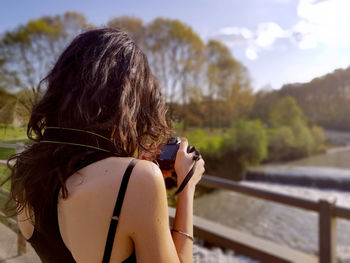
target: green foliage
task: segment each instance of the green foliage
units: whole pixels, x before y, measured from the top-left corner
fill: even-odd
[[[6,167],[4,167],[0,166],[0,185],[1,185],[1,183],[7,179],[10,174],[10,170]],[[2,187],[9,190],[10,188],[10,181],[8,181],[3,185],[1,186],[0,187]]]
[[[321,152],[325,151],[327,147],[326,146],[325,144],[326,138],[323,131],[322,127],[315,125],[311,127],[311,133],[314,140],[314,152]]]
[[[219,127],[228,126],[238,118],[246,116],[253,105],[254,99],[250,85],[249,75],[247,69],[238,61],[233,57],[229,48],[220,42],[215,40],[210,40],[207,44],[205,49],[206,65],[205,79],[208,86],[208,95],[204,99],[206,107],[205,112],[205,124],[210,127]]]
[[[286,161],[300,158],[305,157],[318,152],[326,150],[325,139],[322,128],[314,126],[310,129],[304,122],[299,120],[294,122],[291,126],[282,126],[269,130],[268,137],[269,144],[268,149],[268,161]]]
[[[315,151],[315,141],[310,130],[304,122],[297,121],[291,126],[282,126],[275,129],[270,132],[269,139],[269,152],[268,161],[284,161],[296,159],[308,156]]]
[[[304,120],[303,112],[296,102],[295,98],[291,97],[292,96],[287,96],[277,101],[277,103],[274,107],[270,114],[270,123],[275,127],[284,126],[284,125],[288,126],[292,126],[296,121],[300,121]]]
[[[207,147],[207,144],[209,139],[206,133],[201,129],[196,129],[192,131],[185,133],[183,136],[187,138],[190,145],[194,145],[201,151],[205,151]]]
[[[291,159],[291,157],[292,153],[291,153],[295,140],[295,139],[292,128],[288,126],[281,126],[281,127],[274,129],[270,129],[268,133],[268,160],[271,161],[285,161]]]
[[[281,97],[288,96],[294,97],[310,122],[332,130],[339,130],[350,131],[350,120],[349,116],[350,108],[350,94],[349,90],[350,82],[350,67],[343,69],[338,69],[333,72],[320,77],[318,77],[309,82],[305,83],[285,84],[279,91],[272,91]]]
[[[267,142],[265,130],[260,121],[253,121],[239,120],[232,125],[232,127],[214,136],[210,135],[208,131],[197,129],[193,131],[183,134],[184,137],[188,138],[190,145],[195,145],[200,151],[206,163],[206,173],[231,179],[236,180],[240,179],[243,172],[248,165],[257,165],[267,156]]]
[[[3,142],[9,142],[9,140],[18,139],[22,139],[26,138],[26,127],[14,127],[10,125],[2,123],[0,123],[0,141]]]
[[[254,119],[258,119],[262,120],[262,122],[266,124],[269,123],[269,118],[273,108],[276,104],[279,99],[279,95],[277,91],[272,90],[271,86],[267,86],[263,89],[258,91],[255,95],[255,101],[250,113],[249,114],[250,118]]]
[[[22,25],[18,27],[15,31],[10,31],[5,33],[5,35],[2,40],[5,45],[23,44],[30,45],[32,41],[32,37],[34,36],[38,37],[46,35],[52,37],[50,38],[56,39],[60,29],[58,26],[49,25],[45,18],[39,18],[41,19],[30,20],[26,25]]]
[[[0,123],[6,124],[8,125],[12,123],[13,122],[14,114],[13,114],[15,109],[16,101],[16,97],[12,94],[5,91],[4,89],[0,88]]]
[[[0,87],[0,108],[1,108],[5,105],[12,101],[16,100],[16,99],[15,95],[12,94],[6,91],[5,89]]]
[[[309,155],[312,153],[314,146],[314,140],[310,131],[307,125],[300,120],[293,122],[292,128],[295,138],[295,142],[294,146],[296,153],[296,155],[300,157],[304,157]]]
[[[221,149],[222,137],[216,136],[211,136],[203,130],[201,129],[195,129],[194,131],[188,132],[182,136],[188,138],[189,145],[193,145],[200,151],[204,158],[207,157],[218,157]]]
[[[260,121],[249,121],[241,119],[233,123],[232,127],[226,133],[223,138],[221,150],[223,155],[233,153],[241,153],[239,159],[244,168],[248,165],[256,165],[260,163],[267,155],[267,139],[265,130]]]
[[[35,103],[41,94],[41,86],[39,83],[52,67],[53,63],[63,49],[72,38],[74,36],[88,26],[85,17],[79,13],[71,12],[66,12],[65,14],[54,16],[46,16],[28,21],[25,25],[20,25],[13,30],[5,32],[0,39],[0,71],[1,75],[0,82],[1,86],[7,89],[31,89],[35,97],[33,103]]]
[[[183,104],[188,103],[194,94],[199,94],[198,78],[202,70],[203,60],[202,54],[204,45],[202,40],[199,35],[195,33],[191,27],[178,20],[162,18],[156,18],[146,27],[146,49],[152,69],[157,75],[164,89],[163,93],[169,103],[169,113],[172,118],[174,115],[174,103],[177,101]],[[187,115],[181,115],[181,119],[185,121],[185,128]]]
[[[138,18],[134,17],[126,16],[122,16],[114,18],[113,18],[108,22],[108,26],[111,27],[119,28],[127,32],[133,39],[137,44],[144,48],[145,46],[145,27],[142,20]]]
[[[277,101],[276,105],[272,109],[270,113],[270,123],[275,127],[268,132],[268,139],[269,143],[268,150],[268,161],[285,161],[305,157],[313,153],[321,151],[325,149],[325,139],[322,128],[318,127],[313,127],[311,130],[308,126],[302,110],[298,105],[295,99],[291,96],[287,96]]]
[[[6,160],[12,155],[15,153],[15,150],[10,148],[0,148],[0,160]]]

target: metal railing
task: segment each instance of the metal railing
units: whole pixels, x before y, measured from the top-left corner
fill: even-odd
[[[313,201],[301,198],[259,189],[239,184],[227,179],[219,178],[207,175],[204,175],[200,184],[220,189],[224,189],[266,200],[311,211],[318,213],[319,223],[319,263],[336,262],[336,218],[350,219],[350,209],[342,207],[336,206],[335,202],[330,202],[326,200]],[[201,239],[210,243],[218,245],[222,247],[233,249],[235,252],[244,254],[255,258],[264,262],[291,262],[295,260],[295,257],[308,258],[310,263],[315,259],[310,255],[295,252],[284,247],[281,247],[268,241],[249,237],[249,241],[245,241],[246,235],[236,231],[206,220],[195,217],[194,222],[194,231],[196,236]],[[18,235],[17,250],[19,255],[25,253],[26,249],[26,241],[20,233],[16,222],[12,219],[8,219],[8,223]],[[23,144],[0,144],[0,147],[13,148],[18,152],[23,148]],[[175,214],[174,209],[169,208],[170,218],[172,219]],[[0,193],[8,193],[7,190],[0,188]],[[282,254],[278,251],[273,251],[277,248],[283,250]],[[227,233],[232,233],[233,236],[228,236]],[[216,228],[217,232],[209,229]],[[289,255],[284,257],[284,253]],[[235,237],[237,234],[240,238]]]
[[[201,184],[221,189],[225,189],[243,194],[270,201],[311,211],[318,213],[319,223],[319,262],[323,263],[336,262],[336,218],[350,219],[350,209],[342,207],[336,206],[335,201],[330,202],[326,200],[313,201],[302,198],[290,196],[283,194],[273,192],[254,188],[236,183],[230,180],[209,176],[203,176]]]
[[[16,233],[17,233],[17,256],[23,255],[26,251],[26,241],[19,229],[16,220],[6,217],[4,213],[0,210],[0,216],[3,217],[6,222],[7,225]],[[15,153],[18,153],[23,150],[25,144],[21,143],[11,144],[4,143],[0,143],[0,148],[10,148],[15,149]],[[9,195],[9,191],[5,189],[0,187],[0,194],[5,195]],[[1,166],[7,166],[6,161],[1,160],[0,165]]]

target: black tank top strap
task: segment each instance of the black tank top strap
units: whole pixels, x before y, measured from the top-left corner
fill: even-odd
[[[105,248],[103,259],[102,263],[108,263],[110,260],[111,253],[114,241],[115,234],[118,223],[119,218],[127,187],[131,173],[133,169],[138,161],[138,159],[133,159],[129,164],[123,176],[118,195],[115,205],[107,237]]]

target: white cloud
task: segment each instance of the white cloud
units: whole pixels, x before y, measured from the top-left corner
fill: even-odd
[[[244,28],[234,27],[225,27],[227,28],[223,28],[217,33],[225,35],[239,35],[243,37],[241,38],[248,39],[252,37],[252,33],[249,29],[242,27]]]
[[[306,47],[309,48],[313,48],[322,43],[331,48],[336,48],[350,44],[350,39],[349,35],[350,31],[350,0],[299,0],[297,11],[298,16],[302,19],[292,28],[293,32],[300,34],[299,47],[303,49]]]
[[[245,44],[252,40],[254,37],[254,35],[252,31],[246,28],[242,27],[226,27],[221,29],[220,29],[217,34],[218,37],[228,45],[230,46],[234,46],[240,44]]]
[[[282,29],[277,23],[271,22],[265,22],[259,24],[257,30],[253,31],[247,28],[241,27],[229,27],[223,28],[217,32],[217,37],[228,45],[232,47],[236,45],[248,45],[245,53],[248,59],[254,60],[258,58],[258,54],[261,49],[269,49],[274,44],[277,39],[289,37],[290,33]]]
[[[248,59],[252,60],[256,60],[258,57],[257,51],[258,52],[257,48],[253,46],[248,46],[250,47],[247,47],[245,54]]]
[[[304,21],[299,21],[293,28],[293,34],[291,40],[294,44],[295,44],[301,49],[312,49],[316,47],[318,42],[314,34],[312,33],[315,31],[314,26],[309,23]]]
[[[218,31],[217,36],[221,39],[229,42],[232,44],[245,44],[255,42],[258,46],[262,47],[266,47],[270,46],[274,43],[277,38],[286,37],[286,32],[277,24],[273,22],[265,22],[258,25],[258,29],[254,32],[244,27],[229,27],[223,28]]]
[[[260,51],[274,48],[278,39],[287,39],[301,49],[311,49],[316,48],[319,44],[323,44],[332,49],[348,45],[350,45],[350,0],[299,0],[297,8],[297,13],[299,20],[295,25],[290,28],[283,28],[275,22],[265,22],[258,24],[257,29],[253,30],[242,27],[228,27],[221,29],[216,36],[230,46],[241,45],[247,45],[246,52],[247,59],[257,59]],[[273,0],[276,2],[289,2],[289,0]]]
[[[266,23],[260,23],[258,26],[256,42],[257,45],[261,47],[268,47],[272,45],[273,45],[276,40],[276,39],[286,37],[287,33],[277,24],[273,22],[268,22]]]

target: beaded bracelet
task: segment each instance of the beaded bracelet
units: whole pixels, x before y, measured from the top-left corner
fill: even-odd
[[[173,228],[173,229],[170,230],[176,232],[177,232],[184,235],[185,236],[191,240],[194,241],[193,235],[192,237],[190,234],[189,234],[179,230]]]

